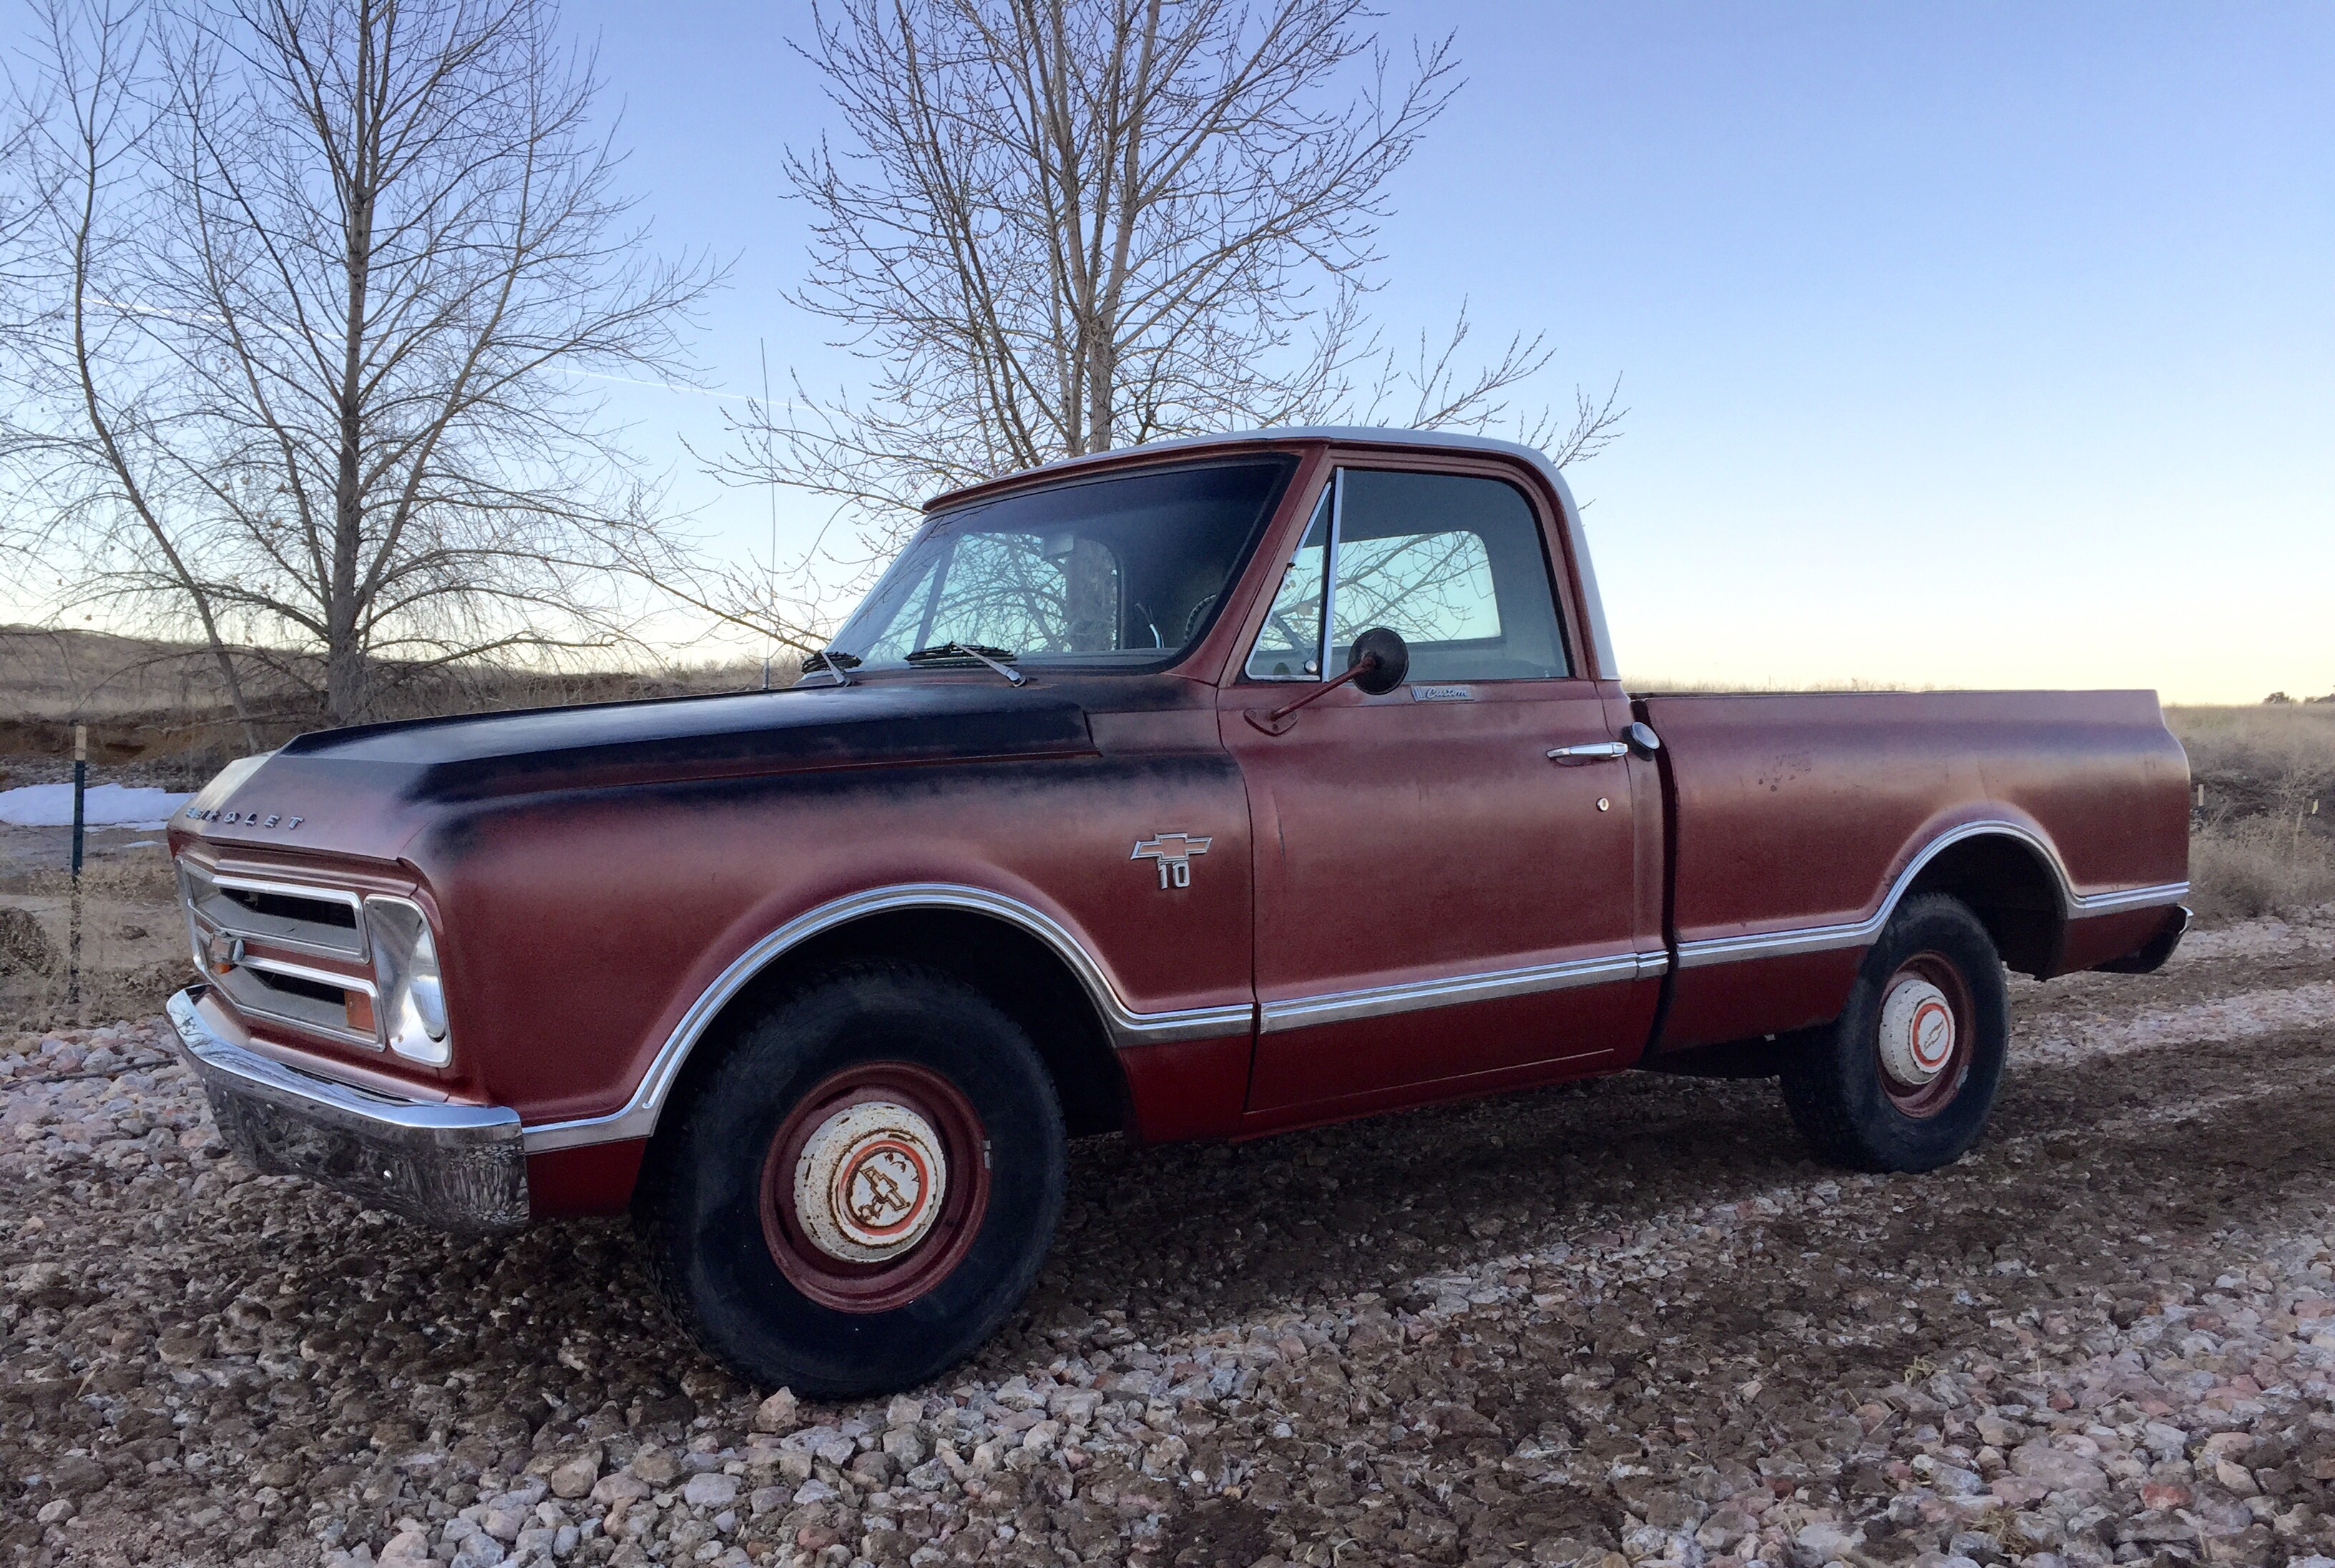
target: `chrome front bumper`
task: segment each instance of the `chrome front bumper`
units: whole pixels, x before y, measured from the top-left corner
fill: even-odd
[[[529,1203],[519,1117],[509,1108],[404,1100],[363,1090],[294,1069],[221,1036],[198,1006],[209,987],[199,985],[173,995],[166,1006],[183,1054],[202,1080],[220,1132],[236,1154],[264,1174],[305,1176],[354,1196],[366,1205],[441,1227],[469,1232],[509,1230],[527,1223]]]

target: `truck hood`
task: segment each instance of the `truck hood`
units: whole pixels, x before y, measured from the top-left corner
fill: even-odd
[[[354,727],[302,735],[272,754],[229,766],[172,821],[173,849],[189,841],[282,851],[322,850],[392,859],[434,808],[537,793],[849,767],[1087,753],[1094,750],[1083,707],[1057,692],[928,679],[551,709]]]

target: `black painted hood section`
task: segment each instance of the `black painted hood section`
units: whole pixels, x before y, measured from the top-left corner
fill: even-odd
[[[538,791],[843,767],[1090,752],[1093,747],[1084,710],[1069,697],[1042,691],[958,682],[942,678],[487,714],[319,731],[293,740],[271,761],[271,767],[296,772],[302,761],[354,764],[402,776],[393,792],[408,801],[465,800]]]

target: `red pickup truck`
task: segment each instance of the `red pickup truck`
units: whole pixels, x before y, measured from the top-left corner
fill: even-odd
[[[949,495],[790,690],[356,727],[306,736],[223,771],[171,828],[199,982],[169,1007],[225,1133],[262,1170],[312,1176],[378,1206],[457,1228],[630,1210],[676,1311],[709,1350],[761,1384],[835,1394],[913,1384],[958,1360],[1017,1306],[1050,1243],[1071,1136],[1237,1139],[1394,1108],[1646,1067],[1778,1077],[1788,1113],[1823,1157],[1864,1169],[1923,1170],[1957,1158],[1981,1133],[2007,1058],[2005,965],[2036,976],[2161,964],[2186,926],[2187,766],[2150,692],[1633,695],[1620,682],[1575,507],[1539,452],[1484,439],[1319,428],[1165,444],[1067,461]]]

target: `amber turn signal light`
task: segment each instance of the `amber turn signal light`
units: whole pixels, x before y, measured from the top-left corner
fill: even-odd
[[[344,1002],[348,1025],[352,1031],[370,1036],[377,1036],[377,1027],[372,996],[362,992],[352,990],[344,992]]]

